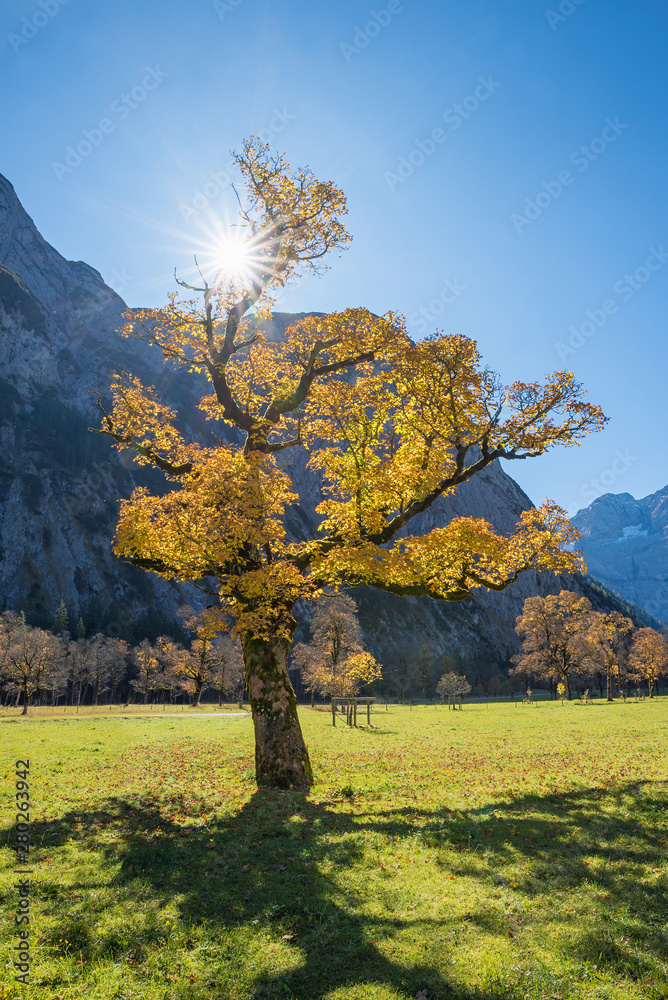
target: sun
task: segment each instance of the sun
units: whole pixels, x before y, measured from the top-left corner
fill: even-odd
[[[225,234],[218,239],[211,255],[211,264],[222,282],[239,284],[248,280],[252,275],[257,263],[247,239],[230,234]]]

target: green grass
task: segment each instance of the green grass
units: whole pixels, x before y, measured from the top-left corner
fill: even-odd
[[[668,998],[668,784],[668,699],[622,704],[468,705],[462,713],[431,707],[376,710],[373,729],[332,728],[329,713],[300,710],[318,782],[308,795],[255,790],[251,720],[245,717],[104,716],[17,719],[12,712],[0,722],[4,769],[0,998],[190,1000],[195,998],[373,1000],[422,996],[466,1000],[569,998]],[[31,759],[33,808],[32,983],[28,989],[15,985],[9,959],[17,902],[10,850],[14,760],[27,755]]]

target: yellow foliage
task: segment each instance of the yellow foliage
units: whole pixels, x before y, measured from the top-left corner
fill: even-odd
[[[571,549],[577,536],[560,508],[551,503],[524,513],[514,534],[506,538],[481,519],[459,518],[424,535],[407,533],[415,516],[499,458],[512,459],[538,455],[559,444],[574,445],[606,421],[599,407],[586,402],[582,389],[570,372],[556,372],[543,383],[516,383],[504,389],[495,374],[483,366],[475,343],[467,337],[437,334],[413,345],[399,313],[378,317],[362,307],[300,319],[277,344],[249,325],[250,310],[265,316],[272,292],[305,269],[320,270],[325,253],[345,248],[350,238],[341,221],[346,199],[330,182],[318,182],[308,170],[291,171],[284,159],[253,138],[236,154],[249,194],[240,211],[240,224],[254,267],[245,284],[224,275],[200,289],[204,300],[171,298],[165,308],[133,311],[123,332],[155,343],[169,360],[206,374],[211,387],[198,406],[223,435],[222,422],[242,432],[243,444],[208,447],[185,443],[174,425],[175,413],[131,375],[114,376],[112,412],[103,416],[103,428],[121,448],[133,448],[139,460],[164,470],[173,489],[161,497],[139,488],[122,505],[114,551],[136,564],[171,579],[216,579],[223,612],[233,614],[239,632],[289,637],[295,627],[290,611],[297,599],[316,595],[323,586],[364,583],[401,594],[427,594],[442,600],[462,600],[474,587],[502,588],[528,568],[568,572],[583,569],[582,557]],[[286,508],[299,501],[288,475],[276,466],[273,454],[295,446],[308,450],[310,467],[322,475],[321,526],[316,538],[288,543],[285,531]]]
[[[654,687],[658,678],[668,668],[668,643],[665,636],[652,628],[646,627],[637,630],[628,660],[631,676],[637,681],[644,679],[648,685],[650,696],[654,694]]]

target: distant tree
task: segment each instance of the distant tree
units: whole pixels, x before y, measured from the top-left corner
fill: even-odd
[[[127,642],[121,639],[112,637],[108,637],[107,654],[107,687],[111,704],[115,703],[116,694],[119,686],[126,676],[128,666],[129,646]]]
[[[222,705],[224,695],[230,699],[242,696],[244,681],[244,672],[243,655],[240,642],[236,636],[231,634],[219,636],[212,640],[212,655],[209,663],[210,683],[218,692],[218,705]]]
[[[443,700],[447,697],[448,701],[448,707],[454,707],[456,698],[460,699],[471,691],[471,686],[465,676],[459,675],[453,672],[443,674],[437,685],[436,690]]]
[[[412,664],[407,655],[402,649],[396,653],[391,662],[391,673],[394,680],[395,689],[401,702],[406,702],[411,691],[413,675]]]
[[[70,634],[68,613],[67,608],[63,599],[62,598],[54,616],[51,632],[57,635],[63,635],[69,638]]]
[[[220,643],[221,620],[219,615],[212,615],[208,609],[197,613],[192,607],[185,605],[179,611],[179,616],[187,632],[192,637],[190,651],[180,658],[177,670],[177,674],[192,697],[195,705],[199,705],[203,689],[208,684],[214,684],[218,678],[222,685],[218,687],[221,700],[223,691],[229,689],[233,674],[235,674],[235,687],[238,687],[238,666],[235,654],[238,644]]]
[[[488,682],[487,688],[489,696],[496,697],[501,695],[505,695],[509,692],[510,686],[508,679],[501,673],[494,673]]]
[[[593,612],[587,632],[586,639],[590,647],[590,653],[592,661],[606,676],[607,686],[607,701],[613,701],[613,677],[619,684],[620,678],[620,659],[622,654],[625,637],[632,632],[634,625],[632,621],[615,610],[607,614]]]
[[[523,642],[522,652],[512,658],[515,666],[512,672],[520,674],[524,673],[539,679],[561,681],[565,685],[567,697],[571,699],[571,682],[574,677],[585,674],[591,670],[591,648],[586,638],[592,621],[593,609],[588,599],[563,589],[559,595],[549,595],[545,597],[530,597],[525,600],[523,612],[517,619],[516,630]]]
[[[353,599],[346,595],[333,595],[325,594],[318,602],[311,623],[311,643],[296,645],[293,651],[293,662],[300,669],[306,690],[335,697],[355,697],[362,686],[382,677],[381,667],[370,653],[364,651],[362,633],[357,616],[357,607]]]
[[[158,662],[158,670],[152,686],[153,690],[157,692],[162,692],[167,696],[174,688],[174,684],[190,696],[194,697],[196,686],[193,675],[197,676],[198,666],[196,659],[189,650],[169,636],[158,636],[152,648]]]
[[[76,638],[80,640],[85,638],[86,630],[84,622],[82,617],[80,616],[77,622],[75,633],[76,634]]]
[[[163,682],[163,675],[161,662],[157,650],[149,641],[145,639],[131,650],[132,659],[137,669],[138,673],[136,677],[131,679],[130,684],[133,690],[141,695],[143,703],[146,703],[150,694],[161,686]]]
[[[16,704],[23,697],[23,710],[22,714],[26,715],[32,699],[48,686],[62,652],[62,641],[59,637],[39,628],[33,628],[27,625],[23,613],[17,614],[11,611],[5,611],[0,617],[0,667],[11,689],[15,690],[17,695]]]
[[[628,660],[629,671],[632,678],[638,680],[644,679],[647,683],[650,698],[654,697],[654,690],[659,677],[668,667],[668,646],[665,636],[651,628],[639,628],[635,634]]]
[[[78,639],[67,642],[66,647],[66,659],[68,670],[68,686],[70,690],[70,703],[78,708],[81,704],[82,697],[91,680],[92,660],[90,645],[85,639]]]
[[[127,644],[122,640],[109,637],[98,632],[88,640],[85,640],[88,664],[88,680],[92,690],[93,705],[99,705],[100,696],[111,689],[112,683],[115,689],[117,682],[117,677],[125,672],[126,666]]]

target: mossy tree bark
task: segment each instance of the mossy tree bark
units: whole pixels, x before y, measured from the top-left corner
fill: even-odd
[[[194,707],[199,707],[200,705],[201,696],[204,684],[204,682],[202,678],[198,676],[195,680],[194,699]]]
[[[313,781],[311,765],[298,718],[296,697],[289,679],[287,667],[288,641],[281,639],[261,639],[251,635],[243,635],[242,643],[248,692],[254,722],[256,778],[258,785],[286,788],[309,786]]]

